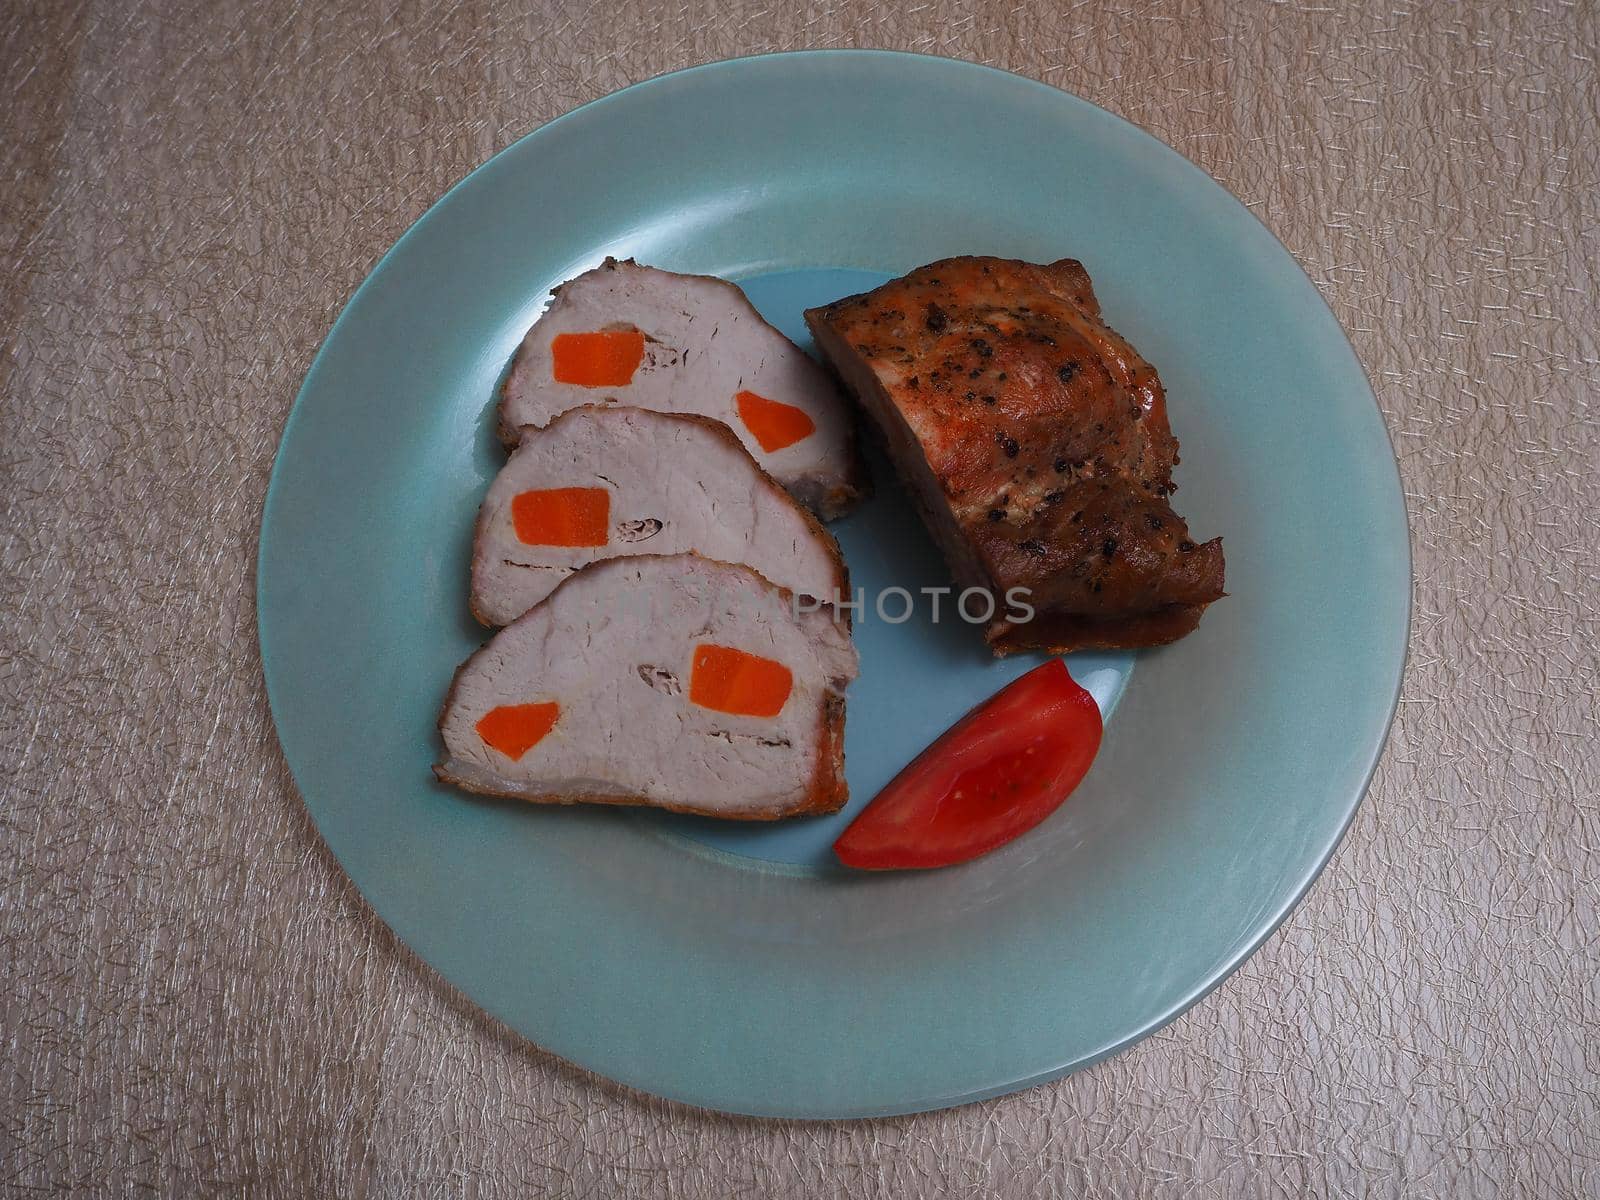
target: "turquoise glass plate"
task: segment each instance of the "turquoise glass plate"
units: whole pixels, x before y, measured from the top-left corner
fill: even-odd
[[[285,755],[323,837],[374,909],[421,957],[485,1009],[551,1052],[638,1089],[698,1105],[750,1114],[838,1117],[929,1109],[1002,1093],[1093,1063],[1171,1020],[1225,978],[1281,921],[1326,862],[1366,790],[1395,707],[1406,645],[1410,580],[1406,520],[1395,463],[1373,395],[1335,319],[1291,257],[1245,209],[1183,158],[1132,126],[1060,90],[972,64],[901,54],[829,50],[717,63],[642,83],[551,122],[479,168],[407,231],[354,296],[314,362],[286,427],[265,509],[259,563],[259,629],[268,690]],[[777,325],[799,337],[801,308],[960,252],[1086,262],[1110,320],[1161,370],[1182,450],[1177,505],[1199,537],[1226,536],[1229,592],[1188,639],[1163,650],[1069,659],[1108,713],[1103,751],[1078,793],[1036,831],[980,861],[941,872],[855,877],[832,865],[826,847],[850,815],[752,829],[646,812],[541,809],[469,797],[434,784],[435,716],[453,667],[484,638],[465,606],[474,508],[502,457],[491,432],[493,393],[515,346],[553,285],[611,255],[738,280]],[[858,621],[863,675],[851,690],[846,749],[853,811],[957,715],[1039,660],[991,660],[961,622],[933,622],[924,603],[910,622]],[[856,585],[940,586],[945,572],[880,462],[875,500],[837,527]]]

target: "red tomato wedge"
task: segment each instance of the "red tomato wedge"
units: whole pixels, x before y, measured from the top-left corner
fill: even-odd
[[[942,867],[963,862],[991,851],[1032,829],[1063,802],[1087,773],[1102,740],[1102,718],[1093,697],[1074,680],[1063,661],[1055,659],[1027,673],[972,710],[915,759],[881,791],[833,845],[838,859],[849,867],[878,870]]]

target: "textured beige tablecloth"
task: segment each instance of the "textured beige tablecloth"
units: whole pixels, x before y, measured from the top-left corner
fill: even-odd
[[[1597,749],[1597,266],[1600,256],[1599,24],[1594,4],[1309,3],[964,3],[692,6],[680,3],[211,4],[7,2],[0,6],[0,490],[0,754],[0,1189],[103,1195],[512,1196],[1298,1196],[1333,1193],[1464,1197],[1600,1195],[1600,753]],[[347,297],[387,246],[452,183],[515,137],[576,104],[667,69],[739,53],[835,44],[910,48],[995,63],[1070,89],[1146,127],[1220,178],[1284,240],[1332,303],[1370,373],[1402,461],[1418,571],[1412,654],[1398,722],[1369,800],[1310,898],[1239,974],[1178,1022],[1115,1060],[1051,1086],[951,1112],[838,1125],[753,1122],[700,1113],[638,1096],[551,1059],[475,1011],[379,925],[319,841],[283,765],[263,698],[252,603],[257,523],[278,434],[309,360]]]

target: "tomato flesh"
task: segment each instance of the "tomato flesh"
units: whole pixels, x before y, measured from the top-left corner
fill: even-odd
[[[1065,664],[1057,658],[1029,672],[971,711],[896,776],[833,844],[836,855],[846,866],[877,870],[940,867],[967,861],[1003,845],[1033,828],[1059,806],[1084,777],[1098,750],[1102,734],[1101,714],[1091,695],[1073,679]]]

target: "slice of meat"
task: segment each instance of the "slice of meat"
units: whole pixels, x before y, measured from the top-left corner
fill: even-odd
[[[867,482],[855,442],[852,415],[829,373],[766,322],[734,283],[708,276],[678,274],[608,257],[604,264],[555,288],[550,307],[528,331],[504,385],[500,406],[500,435],[509,446],[519,441],[522,426],[544,427],[562,412],[582,405],[619,403],[667,412],[696,413],[727,423],[763,468],[823,520],[841,515],[862,496]]]
[[[818,344],[869,413],[961,586],[985,588],[995,597],[998,614],[985,631],[996,654],[1028,649],[1060,653],[1087,647],[1125,648],[1167,643],[1193,630],[1206,606],[1223,595],[1224,562],[1220,538],[1197,546],[1168,502],[1178,447],[1168,424],[1164,393],[1154,368],[1104,322],[1087,273],[1074,259],[1043,265],[994,258],[964,257],[938,261],[871,291],[806,312]],[[1027,588],[1033,620],[1007,620],[1006,594]]]
[[[830,602],[849,594],[846,570],[836,543],[821,524],[758,466],[727,426],[699,415],[662,413],[628,407],[584,407],[562,414],[543,430],[531,429],[489,488],[478,514],[472,568],[471,611],[487,626],[505,625],[542,599],[562,580],[591,561],[627,555],[695,552],[712,559],[749,564],[768,579],[799,594]]]
[[[686,554],[603,559],[570,576],[542,602],[498,633],[457,670],[439,721],[445,754],[433,770],[440,779],[473,791],[540,802],[646,805],[728,818],[763,819],[836,811],[849,797],[843,772],[844,690],[857,673],[857,658],[846,624],[824,609],[809,609],[750,568]]]

